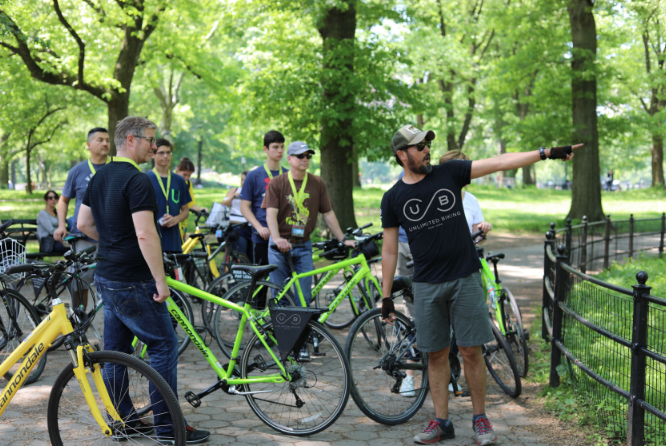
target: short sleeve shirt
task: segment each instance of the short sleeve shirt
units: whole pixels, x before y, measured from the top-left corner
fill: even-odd
[[[187,184],[191,200],[188,204],[187,202],[188,208],[192,208],[193,206],[197,205],[196,200],[194,196],[192,183],[190,180],[186,180],[186,184]],[[187,219],[186,219],[181,222],[180,222],[178,226],[180,231],[181,239],[184,239],[185,234],[187,227]]]
[[[185,181],[181,176],[172,173],[170,189],[168,193],[169,214],[173,216],[179,215],[181,211],[181,207],[188,204],[191,200],[189,189]],[[180,230],[178,225],[169,228],[164,226],[158,225],[159,230],[162,238],[162,247],[165,252],[182,252],[182,240]],[[166,208],[167,200],[155,174],[151,170],[147,175],[152,185],[156,199],[158,210],[157,217],[158,221],[166,213]],[[161,177],[162,183],[166,189],[168,181],[168,177]]]
[[[414,184],[407,184],[401,179],[383,196],[381,207],[382,227],[387,228],[403,227],[406,232],[410,248],[414,261],[414,282],[438,283],[445,282],[468,276],[482,268],[468,230],[461,195],[462,187],[470,183],[471,161],[455,160],[435,166],[422,180]]]
[[[141,211],[151,211],[156,216],[158,211],[152,185],[146,174],[139,171],[130,163],[122,162],[111,162],[97,171],[96,175],[91,180],[88,188],[81,202],[90,207],[100,236],[98,256],[104,259],[97,262],[95,273],[108,280],[126,282],[137,282],[153,280],[152,275],[140,249],[132,214]]]
[[[267,227],[266,220],[266,210],[261,208],[267,188],[271,179],[267,174],[263,164],[249,172],[245,179],[241,193],[240,198],[251,202],[251,211],[262,226]],[[269,242],[260,237],[255,229],[252,227],[252,241],[255,243],[265,244]],[[280,175],[280,170],[270,170],[271,174],[274,178]],[[288,171],[288,169],[282,168],[283,173]]]
[[[78,215],[82,199],[90,181],[94,175],[90,169],[88,162],[88,160],[86,160],[73,167],[69,172],[61,195],[67,198],[76,200],[70,232],[73,233],[79,233],[77,226]],[[106,164],[93,164],[95,171],[99,171]]]
[[[473,225],[483,222],[484,218],[477,198],[469,192],[465,192],[463,200],[463,204],[465,216],[471,234]]]
[[[292,239],[292,229],[294,225],[305,227],[303,241],[307,242],[315,228],[318,214],[324,214],[332,210],[331,200],[324,181],[316,175],[308,174],[304,193],[303,208],[299,208],[294,201],[294,195],[287,173],[275,177],[270,183],[262,206],[265,210],[270,207],[278,209],[277,217],[280,235],[282,238]],[[303,180],[294,180],[294,185],[297,191],[300,191]]]

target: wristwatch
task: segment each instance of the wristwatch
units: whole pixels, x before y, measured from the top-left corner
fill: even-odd
[[[541,160],[546,160],[545,147],[540,147],[539,149],[539,153]]]

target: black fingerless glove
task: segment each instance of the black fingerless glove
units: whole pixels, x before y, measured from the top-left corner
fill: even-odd
[[[568,145],[570,146],[564,146],[554,147],[550,149],[550,154],[548,158],[551,159],[566,159],[568,155],[572,154],[572,146]]]
[[[390,315],[390,314],[395,312],[395,307],[392,299],[390,298],[383,298],[382,303],[382,315],[383,319],[388,319]]]

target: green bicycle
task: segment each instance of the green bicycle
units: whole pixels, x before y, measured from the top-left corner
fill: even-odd
[[[485,293],[491,304],[495,324],[510,346],[514,356],[521,377],[526,377],[529,366],[527,339],[529,339],[529,333],[524,329],[520,310],[513,294],[507,287],[503,287],[498,275],[497,264],[500,260],[505,258],[505,254],[501,253],[495,254],[490,253],[484,257],[484,248],[477,245],[476,249],[482,265],[481,275]],[[485,238],[480,230],[471,236],[476,244]],[[488,261],[493,262],[494,272],[490,268]]]
[[[374,308],[376,302],[381,296],[381,289],[368,264],[368,258],[372,258],[378,250],[374,242],[382,238],[383,234],[379,233],[365,238],[357,246],[355,250],[356,256],[306,273],[297,274],[289,253],[284,253],[292,272],[292,277],[282,286],[266,281],[258,281],[255,288],[248,280],[238,283],[221,296],[227,302],[244,302],[249,299],[252,304],[250,310],[254,318],[266,323],[270,317],[268,307],[264,303],[265,296],[270,296],[268,302],[278,302],[282,305],[294,305],[294,300],[291,290],[294,285],[299,298],[296,304],[307,308],[300,285],[299,279],[309,276],[323,275],[311,292],[315,297],[316,307],[324,310],[317,321],[332,328],[337,328],[349,325],[368,309]],[[239,315],[229,311],[224,307],[217,307],[214,319],[214,327],[215,337],[220,348],[227,357],[232,357],[231,349],[235,342],[235,338],[240,322]],[[330,247],[315,258],[325,258],[330,260],[349,256],[349,249],[336,240],[324,242],[321,248]],[[325,300],[321,291],[339,272],[344,272],[343,281]],[[340,305],[346,297],[349,301],[351,311],[343,311]],[[332,316],[334,323],[328,323]],[[217,295],[216,290],[208,290]],[[340,320],[349,320],[342,324]]]
[[[220,389],[231,395],[244,395],[256,415],[270,427],[285,434],[299,436],[312,435],[325,429],[335,422],[344,409],[350,394],[350,378],[349,367],[339,342],[315,319],[324,310],[311,308],[277,306],[277,299],[269,299],[267,306],[270,317],[262,318],[252,311],[252,296],[265,277],[278,266],[273,265],[259,266],[239,264],[232,266],[232,271],[241,272],[250,277],[250,291],[243,302],[236,304],[168,277],[167,282],[169,287],[240,314],[240,320],[228,365],[221,364],[171,298],[166,301],[171,315],[180,325],[217,375],[219,380],[207,389],[197,394],[190,391],[185,394],[185,399],[194,407],[198,407],[205,396]],[[173,277],[175,264],[167,258],[164,263],[167,274]],[[251,337],[241,352],[246,327]]]

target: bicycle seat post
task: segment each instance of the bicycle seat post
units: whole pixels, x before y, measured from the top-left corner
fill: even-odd
[[[499,259],[495,258],[492,259],[492,260],[494,267],[495,280],[497,284],[501,284],[501,280],[499,278],[497,266]]]

